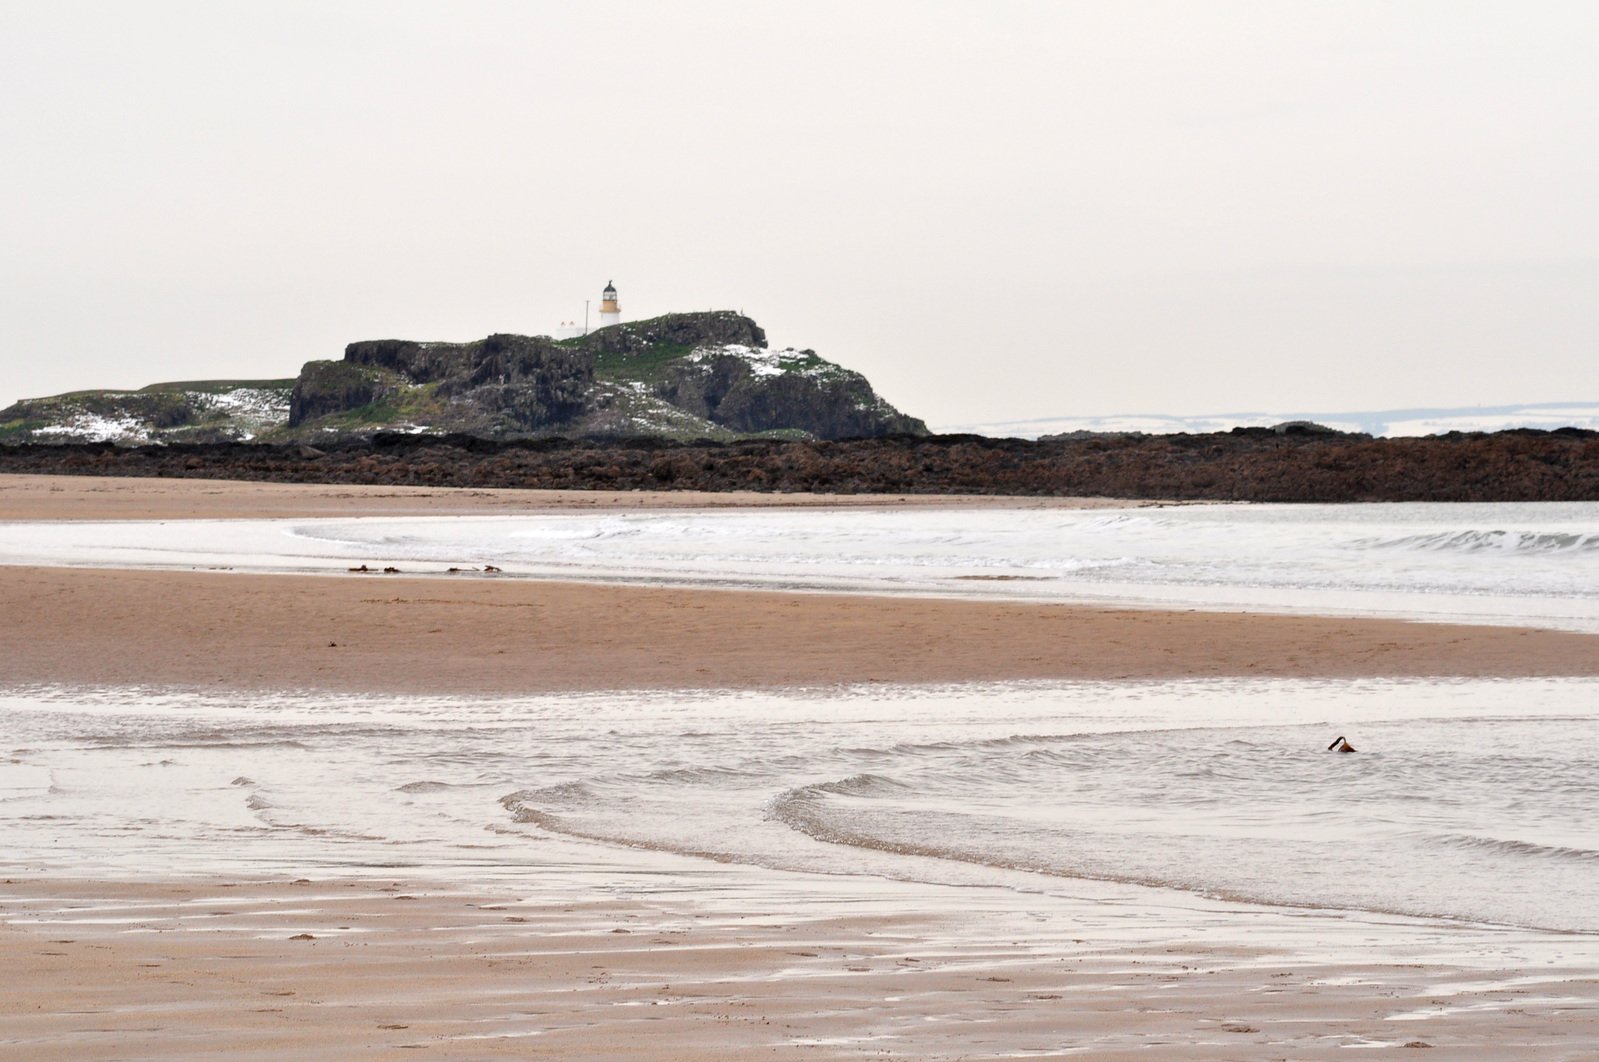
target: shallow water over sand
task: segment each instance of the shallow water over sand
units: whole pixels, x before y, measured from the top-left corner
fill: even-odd
[[[0,698],[0,844],[13,871],[68,876],[320,873],[379,868],[477,879],[531,875],[588,848],[647,870],[652,859],[685,856],[789,870],[1069,894],[1139,885],[1286,907],[1336,908],[1599,933],[1591,886],[1599,866],[1599,684],[1589,679],[1433,682],[1258,681],[971,686],[760,693],[609,694],[500,700],[175,695],[135,691],[14,690]],[[1324,746],[1343,733],[1361,752],[1338,756]]]
[[[1213,505],[1118,509],[768,509],[717,511],[652,510],[481,517],[373,517],[352,519],[0,524],[0,563],[223,568],[283,572],[338,571],[365,564],[423,574],[494,565],[507,577],[591,579],[676,585],[791,588],[1055,601],[1098,601],[1153,605],[1393,616],[1599,631],[1599,503],[1536,504]]]

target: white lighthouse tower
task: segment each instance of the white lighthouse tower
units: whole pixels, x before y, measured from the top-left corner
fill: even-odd
[[[602,300],[599,312],[599,328],[620,323],[620,311],[617,300],[617,291],[609,280],[602,293]]]

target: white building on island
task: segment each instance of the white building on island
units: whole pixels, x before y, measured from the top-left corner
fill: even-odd
[[[551,333],[553,339],[569,339],[584,335],[593,328],[601,328],[621,323],[621,313],[614,284],[609,281],[603,290],[596,321],[591,328],[589,317],[589,304],[585,303],[583,321],[563,321]]]
[[[599,328],[620,323],[621,319],[616,290],[609,280],[602,292],[602,300],[599,315]]]

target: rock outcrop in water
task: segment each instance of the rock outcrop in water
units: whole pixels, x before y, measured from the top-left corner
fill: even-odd
[[[1599,433],[1571,429],[1390,439],[1276,431],[1261,428],[1206,435],[1090,435],[1035,442],[967,436],[907,436],[839,441],[744,440],[727,443],[679,444],[653,437],[604,441],[573,439],[495,441],[471,437],[380,434],[369,440],[349,439],[313,449],[255,444],[121,448],[108,444],[0,447],[0,471],[122,475],[193,476],[270,481],[582,489],[752,490],[781,492],[1039,495],[1280,502],[1440,501],[1599,501]]]

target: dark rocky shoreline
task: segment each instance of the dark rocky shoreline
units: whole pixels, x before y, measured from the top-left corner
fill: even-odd
[[[0,472],[206,478],[281,482],[574,489],[1078,496],[1264,502],[1472,501],[1599,501],[1599,433],[1575,429],[1461,433],[1421,438],[1378,438],[1334,433],[1236,429],[1227,433],[1192,435],[1082,435],[1033,441],[954,435],[797,442],[772,440],[683,444],[647,438],[602,441],[557,439],[494,441],[474,437],[387,434],[325,448],[241,443],[124,447],[103,444],[0,446]]]

